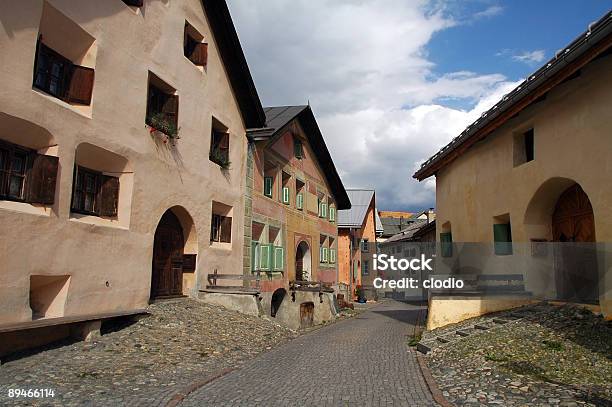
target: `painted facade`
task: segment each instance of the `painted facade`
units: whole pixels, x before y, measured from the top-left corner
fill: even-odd
[[[338,234],[336,221],[338,208],[346,205],[344,188],[331,185],[330,178],[338,176],[329,173],[320,163],[327,159],[327,164],[333,166],[328,153],[321,154],[321,145],[314,146],[306,124],[317,126],[309,106],[297,106],[285,108],[265,108],[269,126],[274,126],[264,137],[260,134],[252,135],[250,149],[249,167],[251,171],[247,179],[247,223],[252,227],[245,229],[245,273],[261,272],[262,280],[260,284],[265,313],[274,316],[281,305],[273,305],[273,295],[282,295],[280,301],[291,302],[288,294],[292,281],[321,282],[336,288],[338,280]],[[274,115],[282,112],[289,116],[284,120],[274,120]],[[320,306],[318,298],[314,301],[315,315]],[[293,320],[299,320],[298,315],[292,315]]]
[[[152,283],[157,239],[169,239],[178,246],[159,259],[157,267],[174,273],[160,276],[153,284],[161,287],[157,294],[194,295],[214,268],[224,273],[242,274],[244,199],[247,146],[245,128],[264,126],[263,111],[255,92],[247,97],[240,87],[251,81],[242,51],[227,46],[236,36],[224,1],[204,6],[201,1],[144,2],[144,7],[131,7],[120,1],[90,3],[65,0],[29,1],[27,6],[11,0],[0,5],[4,29],[0,35],[3,59],[0,76],[4,89],[0,97],[0,133],[2,166],[10,161],[15,167],[22,152],[29,166],[23,183],[4,193],[0,204],[0,325],[23,323],[50,318],[75,318],[124,312],[144,308],[155,293]],[[155,92],[163,93],[163,117],[175,119],[179,140],[152,129],[149,115]],[[211,160],[211,139],[215,131],[225,133],[229,167]],[[226,236],[220,238],[214,215],[232,219]],[[37,158],[50,165],[38,168],[29,161]],[[232,27],[217,36],[214,26]],[[33,201],[22,190],[36,189]],[[156,127],[173,136],[174,132],[157,123]],[[86,79],[93,90],[87,101]],[[109,184],[115,200],[104,192]],[[59,81],[70,80],[63,92]],[[187,35],[192,43],[187,56]],[[78,71],[84,83],[75,80]],[[19,183],[18,170],[13,181]]]

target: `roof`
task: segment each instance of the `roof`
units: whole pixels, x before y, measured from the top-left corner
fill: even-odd
[[[226,1],[202,1],[203,6],[222,60],[230,81],[231,86],[236,98],[246,128],[259,128],[265,126],[265,115],[238,37],[237,33],[227,6]]]
[[[417,220],[409,225],[409,226],[398,233],[392,236],[382,243],[383,244],[395,242],[411,240],[412,237],[423,227],[428,225],[428,222],[425,220]]]
[[[411,216],[411,217],[402,218],[388,217],[380,217],[383,230],[382,236],[392,236],[399,233],[409,225],[417,220]]]
[[[307,105],[294,106],[266,107],[264,110],[266,118],[266,126],[258,129],[248,129],[247,135],[251,141],[256,141],[267,140],[282,132],[286,125],[295,119],[298,120],[308,139],[310,146],[314,152],[321,167],[326,176],[337,205],[337,209],[342,210],[351,208],[351,202],[341,180],[317,123],[311,108]]]
[[[567,46],[557,52],[555,56],[504,97],[496,104],[433,156],[423,163],[413,177],[419,180],[423,180],[437,173],[437,171],[446,166],[478,141],[486,137],[510,119],[533,103],[542,99],[550,90],[575,74],[581,68],[600,55],[609,50],[612,40],[612,10],[608,12],[596,22],[589,25],[588,29]]]
[[[399,217],[406,218],[410,217],[414,214],[412,212],[396,211],[379,211],[379,215],[382,217],[401,218]]]
[[[347,192],[351,205],[350,209],[343,210],[339,210],[337,214],[337,223],[339,228],[360,228],[363,224],[367,214],[368,209],[373,201],[375,192],[374,190],[350,189]]]

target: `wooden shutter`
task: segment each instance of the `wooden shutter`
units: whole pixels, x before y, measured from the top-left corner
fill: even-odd
[[[335,207],[331,206],[330,205],[329,212],[329,218],[330,222],[334,222],[335,220],[336,210],[335,212]]]
[[[275,246],[273,247],[274,253],[274,270],[277,271],[282,271],[284,268],[284,247]]]
[[[162,107],[162,112],[166,117],[169,120],[176,126],[178,126],[178,95],[167,95],[167,98]]]
[[[494,251],[496,255],[508,255],[512,254],[512,249],[510,225],[509,222],[505,224],[493,224],[494,238]]]
[[[44,155],[33,153],[30,159],[30,166],[26,175],[26,201],[32,203],[39,203],[49,205],[53,204],[54,200],[57,177],[58,169],[58,157]]]
[[[101,175],[100,189],[98,197],[99,209],[99,215],[102,216],[113,217],[117,216],[118,210],[119,188],[119,178],[105,175]]]
[[[282,200],[284,204],[289,204],[290,202],[290,192],[289,187],[283,187],[282,192]]]
[[[270,197],[272,197],[272,193],[273,187],[272,189],[273,182],[273,178],[271,177],[267,176],[265,177],[264,178],[264,195]]]
[[[208,44],[204,43],[197,43],[194,48],[189,58],[191,62],[192,62],[196,65],[205,67],[207,65],[208,49]]]
[[[196,254],[183,254],[182,271],[185,272],[195,272],[196,266]]]
[[[259,242],[252,239],[251,244],[251,272],[253,272],[257,270],[259,270],[259,255],[260,257],[259,248]]]
[[[440,233],[441,251],[441,256],[444,257],[452,257],[453,250],[452,243],[452,235],[449,231],[448,233]]]
[[[230,243],[231,241],[232,217],[222,217],[221,224],[220,229],[221,227],[220,234],[220,242]]]
[[[262,244],[264,245],[260,245],[260,270],[265,271],[266,271],[270,270],[272,261],[271,256],[271,245],[267,244]]]
[[[70,80],[68,94],[68,102],[74,103],[78,103],[86,105],[90,105],[91,101],[94,82],[94,69],[86,67],[75,65],[72,70],[72,74]]]
[[[330,263],[336,263],[336,250],[334,249],[330,249]]]

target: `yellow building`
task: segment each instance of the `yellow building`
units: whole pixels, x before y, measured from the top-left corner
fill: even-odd
[[[523,275],[526,289],[531,295],[522,299],[553,299],[598,304],[608,318],[612,315],[612,190],[612,63],[610,49],[612,42],[612,13],[608,13],[506,96],[439,152],[424,163],[414,176],[419,180],[436,176],[437,232],[444,244],[482,243],[480,249],[487,253],[478,257],[483,271],[490,273],[518,273]],[[442,323],[517,304],[507,300],[472,300],[430,310],[430,316]],[[460,268],[461,248],[448,256],[439,256],[437,273],[446,266],[451,272]],[[578,251],[582,253],[581,262],[575,261]]]
[[[67,323],[101,319],[134,312],[146,306],[151,298],[195,294],[211,270],[242,275],[244,222],[244,187],[246,172],[247,128],[264,127],[265,117],[225,2],[192,0],[163,2],[111,1],[34,0],[29,2],[3,1],[0,5],[3,29],[0,35],[1,64],[0,132],[0,332],[54,325],[29,337],[60,337],[68,333]],[[3,336],[0,343],[6,345],[21,338]]]

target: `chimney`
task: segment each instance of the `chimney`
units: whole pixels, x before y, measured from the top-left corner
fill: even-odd
[[[431,223],[434,219],[435,221],[435,215],[434,208],[429,208],[429,209],[426,214],[427,218],[427,223]]]

